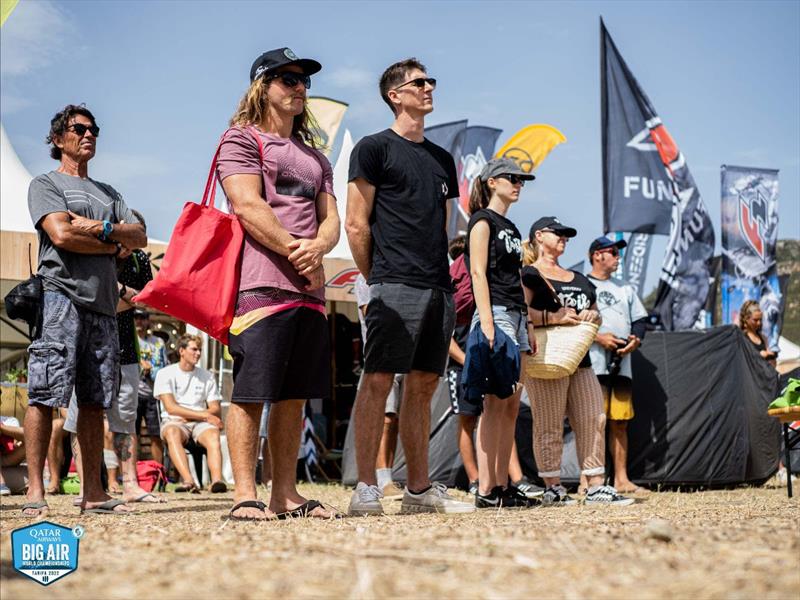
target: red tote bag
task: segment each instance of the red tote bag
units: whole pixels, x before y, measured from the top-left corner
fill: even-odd
[[[163,312],[194,326],[227,345],[229,328],[233,318],[239,283],[244,231],[236,216],[216,209],[214,204],[217,184],[216,167],[222,139],[214,156],[201,203],[187,202],[175,226],[158,274],[133,300]],[[258,142],[259,150],[263,163],[263,147],[257,134],[248,128]]]

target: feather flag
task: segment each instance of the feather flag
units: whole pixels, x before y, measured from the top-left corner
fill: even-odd
[[[0,0],[0,27],[5,23],[7,19],[18,3],[18,0]]]
[[[346,103],[326,97],[308,97],[308,108],[314,118],[318,127],[315,128],[314,133],[323,146],[321,149],[326,156],[330,156],[331,151],[338,131],[348,106]]]
[[[530,172],[538,168],[551,151],[558,145],[567,141],[562,132],[552,126],[544,124],[533,124],[523,128],[511,137],[495,154],[496,158],[506,157],[514,159],[524,171]]]

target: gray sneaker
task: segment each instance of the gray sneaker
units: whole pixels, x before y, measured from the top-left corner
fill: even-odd
[[[401,512],[406,514],[411,513],[427,513],[458,514],[475,512],[476,508],[473,504],[459,501],[450,496],[445,485],[437,482],[432,482],[430,489],[420,494],[413,494],[406,488],[402,501]]]
[[[542,505],[549,506],[558,506],[573,505],[577,502],[568,495],[566,489],[561,485],[553,485],[546,489],[541,498]]]
[[[620,495],[614,487],[606,485],[589,488],[585,497],[585,505],[604,505],[629,506],[636,501],[632,498],[628,498]]]
[[[348,515],[355,516],[384,515],[384,511],[380,501],[383,495],[379,488],[375,485],[368,485],[359,481],[352,495],[348,511]]]

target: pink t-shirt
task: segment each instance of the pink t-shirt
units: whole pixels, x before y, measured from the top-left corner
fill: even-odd
[[[315,238],[318,230],[316,199],[320,191],[333,195],[332,169],[328,160],[323,154],[292,137],[287,139],[252,128],[259,136],[263,146],[264,160],[261,164],[258,144],[250,131],[236,127],[228,130],[222,143],[217,164],[218,177],[220,181],[233,174],[263,174],[266,200],[283,227],[296,238]],[[239,291],[265,287],[272,287],[304,293],[324,300],[324,287],[312,292],[305,292],[307,280],[297,273],[287,258],[263,246],[246,233],[244,245]]]

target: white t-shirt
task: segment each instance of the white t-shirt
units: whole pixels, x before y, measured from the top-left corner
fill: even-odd
[[[616,337],[627,340],[631,332],[631,325],[634,321],[647,317],[648,313],[637,296],[633,287],[624,281],[616,278],[601,280],[588,275],[589,279],[596,287],[597,306],[602,318],[602,324],[599,329],[599,333],[613,333]],[[590,349],[590,355],[593,369],[597,375],[608,375],[607,362],[608,351],[595,342]],[[631,361],[631,355],[629,354],[623,358],[619,375],[632,378]]]
[[[176,401],[181,407],[197,411],[205,411],[208,407],[208,402],[221,400],[222,396],[218,392],[216,383],[211,372],[197,367],[191,371],[183,371],[177,363],[159,369],[155,380],[153,394],[156,398],[163,394],[172,394]],[[171,418],[161,402],[161,419]]]
[[[354,292],[357,300],[358,316],[361,328],[362,342],[366,343],[366,327],[365,318],[361,308],[368,305],[370,301],[370,288],[362,274],[360,272],[355,281],[354,288]]]

